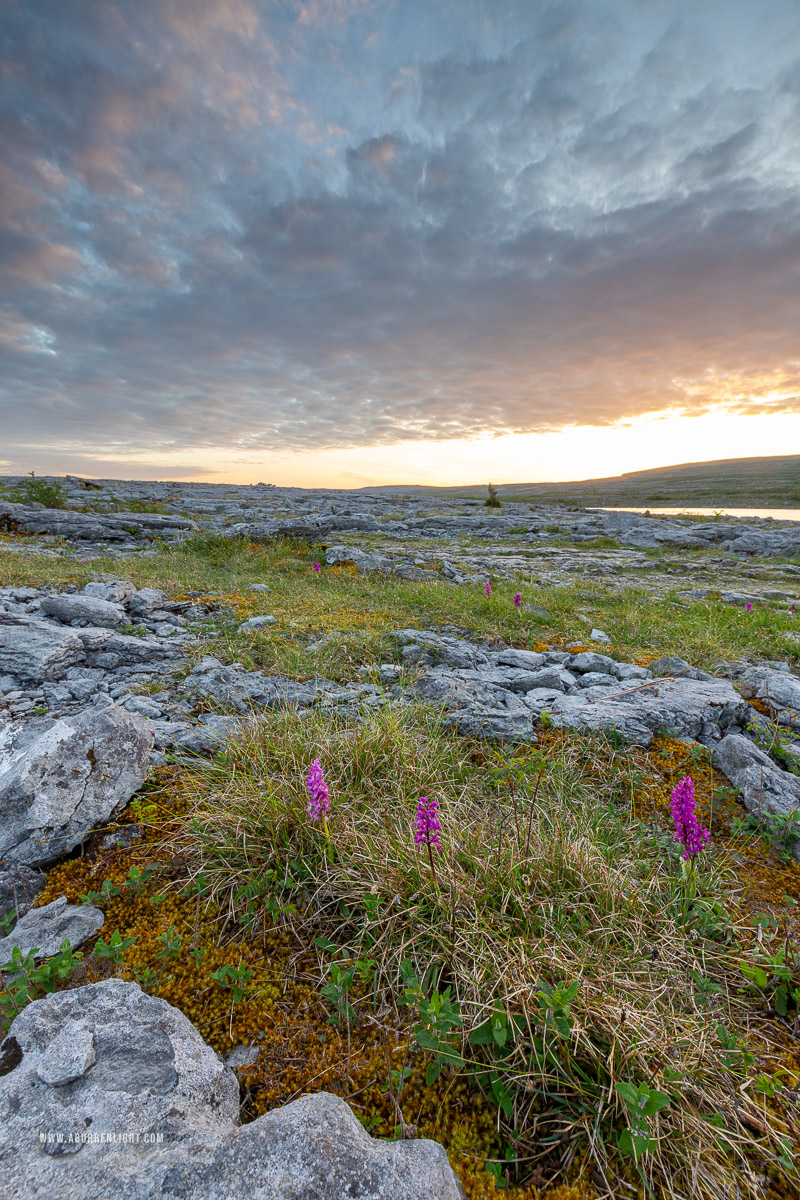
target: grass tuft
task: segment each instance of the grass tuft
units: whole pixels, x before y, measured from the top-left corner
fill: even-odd
[[[335,1021],[363,1024],[387,1010],[401,1023],[409,1068],[423,1056],[432,1083],[443,1071],[480,1089],[493,1106],[507,1152],[503,1170],[524,1186],[544,1164],[550,1184],[578,1162],[615,1188],[627,1181],[658,1195],[715,1197],[757,1193],[753,1163],[779,1177],[787,1164],[788,1117],[753,1081],[773,1078],[777,1065],[774,1049],[748,1039],[752,1001],[738,962],[746,926],[724,903],[736,881],[724,854],[705,854],[698,899],[688,901],[677,850],[663,826],[631,816],[632,797],[642,786],[646,767],[603,740],[556,737],[517,756],[467,743],[442,730],[435,712],[411,708],[375,710],[353,725],[328,714],[282,714],[247,723],[219,757],[198,770],[193,801],[177,843],[191,873],[203,878],[220,910],[235,920],[244,888],[303,945],[317,941],[321,983]],[[412,827],[419,795],[437,798],[444,833],[434,869],[413,844]],[[332,796],[328,836],[307,819],[304,778],[311,759],[321,757]],[[361,977],[370,983],[354,1006],[351,999]]]

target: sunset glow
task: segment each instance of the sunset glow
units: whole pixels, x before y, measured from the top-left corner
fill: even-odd
[[[776,0],[672,0],[656,5],[614,1],[362,0],[145,0],[134,5],[37,0],[6,6],[0,65],[0,458],[3,470],[351,486],[385,482],[533,481],[593,477],[689,460],[800,452],[800,355],[797,328],[800,204],[800,12]]]

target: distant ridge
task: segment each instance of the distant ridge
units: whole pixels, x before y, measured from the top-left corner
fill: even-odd
[[[682,507],[691,504],[701,507],[800,507],[800,455],[717,460],[680,464],[582,481],[502,484],[495,485],[501,497],[546,503],[557,502],[563,503],[641,506],[645,505]],[[425,492],[467,497],[486,497],[485,483],[452,487],[414,485],[363,488],[362,491],[393,493]]]

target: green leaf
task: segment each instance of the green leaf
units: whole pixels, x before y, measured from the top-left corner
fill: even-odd
[[[441,1073],[442,1065],[437,1062],[431,1062],[426,1069],[426,1086],[431,1087],[438,1079]]]
[[[650,1116],[660,1111],[671,1103],[671,1099],[668,1094],[655,1090],[651,1090],[645,1105],[640,1109],[645,1116]]]
[[[314,944],[327,951],[335,952],[339,949],[336,944],[335,944],[324,937],[314,938]]]

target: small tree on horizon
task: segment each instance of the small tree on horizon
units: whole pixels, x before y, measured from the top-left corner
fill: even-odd
[[[490,482],[488,485],[488,498],[484,501],[485,507],[496,508],[500,508],[502,505],[497,493],[495,486]]]

